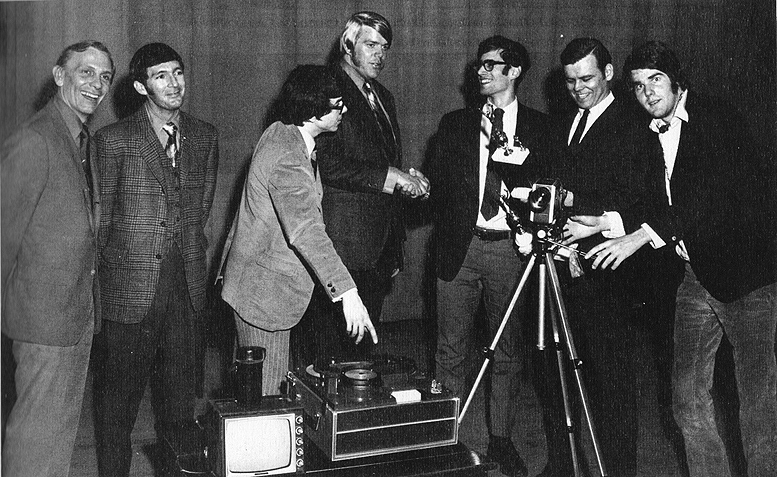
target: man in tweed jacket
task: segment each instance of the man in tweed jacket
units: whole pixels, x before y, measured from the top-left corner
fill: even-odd
[[[218,154],[217,132],[214,127],[180,111],[185,93],[184,63],[178,53],[165,44],[153,43],[138,49],[130,63],[130,74],[135,90],[146,98],[144,105],[134,114],[99,131],[96,136],[104,209],[100,224],[100,279],[104,281],[102,309],[106,327],[95,341],[96,363],[96,435],[100,475],[128,475],[131,458],[130,436],[147,381],[152,377],[152,385],[160,385],[154,392],[157,428],[164,436],[177,442],[182,432],[192,429],[198,365],[198,312],[204,308],[206,300],[206,240],[204,232],[215,190]]]

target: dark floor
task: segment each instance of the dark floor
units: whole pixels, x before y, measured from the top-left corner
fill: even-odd
[[[635,351],[640,371],[638,387],[641,431],[639,445],[639,475],[647,477],[681,476],[677,459],[662,428],[656,400],[657,382],[645,336],[640,336],[641,348]],[[540,410],[531,386],[526,378],[516,405],[518,418],[513,434],[515,444],[529,466],[530,476],[536,475],[545,465],[545,442],[541,429]],[[415,360],[420,370],[424,372],[429,371],[430,357],[427,344],[430,339],[422,321],[403,321],[383,324],[379,351],[409,357]],[[134,455],[131,475],[135,477],[154,477],[153,458],[155,437],[150,401],[147,395],[142,404],[139,417],[133,433],[133,443]],[[75,451],[73,457],[71,475],[84,477],[97,476],[95,450],[93,433],[90,378],[87,385],[82,416]],[[479,389],[460,429],[460,440],[473,450],[484,453],[487,445],[487,433],[484,422],[482,389]],[[214,348],[209,348],[206,360],[206,389],[211,390],[211,394],[220,387],[224,366],[219,352]],[[588,461],[594,463],[590,444],[587,445]],[[490,472],[491,477],[500,477],[497,470]],[[204,399],[201,404],[203,410],[206,403]],[[480,368],[476,362],[475,369]]]

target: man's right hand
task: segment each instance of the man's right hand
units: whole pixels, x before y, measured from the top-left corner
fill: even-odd
[[[397,187],[402,193],[411,197],[412,198],[423,198],[428,195],[430,186],[429,180],[418,171],[411,169],[410,172],[398,171]]]
[[[352,288],[343,294],[342,301],[344,314],[346,322],[346,330],[351,337],[355,339],[356,345],[363,339],[366,330],[372,337],[373,343],[377,344],[378,340],[377,333],[366,309],[358,293],[356,288]]]

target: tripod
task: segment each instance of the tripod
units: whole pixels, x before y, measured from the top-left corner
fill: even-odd
[[[499,327],[489,347],[484,349],[485,359],[476,379],[458,418],[459,425],[463,419],[489,364],[493,359],[497,345],[524,288],[535,265],[539,262],[538,282],[539,286],[538,327],[538,339],[537,346],[542,351],[545,347],[545,326],[546,318],[550,318],[555,346],[565,413],[565,417],[575,477],[581,477],[580,461],[574,435],[572,409],[566,375],[566,362],[564,356],[565,350],[574,372],[575,382],[590,435],[600,475],[606,477],[607,474],[596,434],[582,374],[582,361],[578,358],[561,293],[559,280],[550,248],[561,245],[550,239],[548,230],[539,227],[533,234],[533,249],[532,254],[510,302]],[[556,313],[546,313],[546,299],[548,295],[547,280],[550,279],[550,294]]]

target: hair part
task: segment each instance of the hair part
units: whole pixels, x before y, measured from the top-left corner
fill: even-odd
[[[319,65],[301,65],[294,68],[290,73],[283,85],[279,99],[279,111],[278,118],[283,124],[301,126],[304,122],[316,118],[320,118],[332,111],[331,99],[341,97],[342,93],[339,86],[327,67]]]
[[[606,75],[605,69],[607,65],[612,63],[612,58],[610,53],[604,45],[597,39],[589,37],[579,38],[574,39],[565,47],[560,56],[561,63],[565,66],[576,63],[589,55],[593,55],[597,62],[597,67],[602,73]]]
[[[384,17],[377,13],[369,11],[361,11],[353,14],[348,20],[340,38],[340,55],[344,56],[352,51],[363,26],[374,28],[386,41],[389,48],[392,44],[393,36],[392,29],[389,22]]]
[[[166,44],[157,42],[147,44],[137,50],[130,61],[129,72],[131,79],[139,82],[145,86],[148,75],[147,69],[160,64],[172,61],[177,61],[183,71],[184,69],[184,63],[181,57],[173,48]]]
[[[675,94],[679,88],[687,89],[689,84],[676,53],[666,44],[660,41],[653,40],[645,43],[633,49],[625,61],[623,69],[623,79],[626,85],[632,85],[631,76],[631,72],[635,70],[644,69],[653,69],[658,70],[665,74],[670,79],[672,90]]]
[[[65,67],[67,63],[74,54],[84,52],[89,48],[93,48],[106,54],[110,62],[112,75],[115,75],[115,65],[111,53],[103,43],[95,40],[84,40],[66,47],[62,52],[56,62],[56,66]]]
[[[506,74],[510,67],[521,67],[521,74],[516,80],[516,85],[521,82],[526,73],[530,69],[531,64],[528,52],[524,46],[520,43],[500,35],[495,35],[480,42],[478,46],[477,56],[479,60],[485,54],[492,51],[499,51],[501,57],[507,63],[501,73]]]

